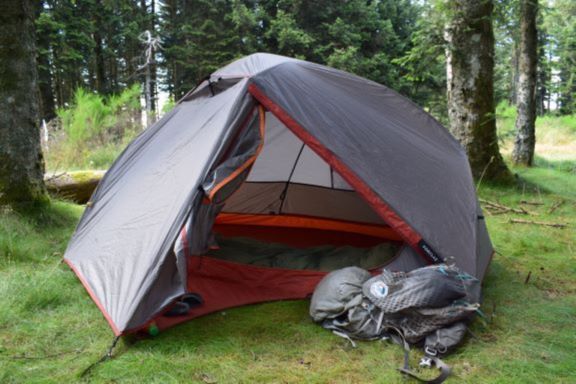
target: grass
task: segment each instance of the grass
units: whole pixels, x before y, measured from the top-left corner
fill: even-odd
[[[570,172],[576,173],[576,115],[557,116],[547,115],[545,116],[539,116],[536,121],[536,150],[535,165],[542,167],[563,167]],[[501,149],[504,154],[509,155],[513,150],[514,127],[516,116],[516,109],[502,102],[497,108],[496,112],[497,116],[498,134],[500,141]]]
[[[80,373],[104,354],[112,339],[112,333],[103,317],[70,269],[60,262],[67,242],[82,211],[82,207],[63,202],[53,202],[49,207],[29,215],[6,211],[0,213],[0,383],[52,383],[89,381],[99,383],[399,383],[406,382],[395,369],[402,364],[402,352],[399,347],[378,342],[362,342],[357,349],[311,322],[306,301],[275,302],[232,309],[200,318],[166,331],[156,337],[131,343],[124,339],[116,349],[114,358],[94,368],[89,377],[80,378]],[[538,153],[537,167],[513,169],[526,181],[526,186],[514,189],[481,184],[479,191],[482,198],[515,207],[521,206],[521,201],[536,202],[542,205],[523,205],[533,216],[511,214],[485,215],[497,251],[485,281],[483,309],[489,320],[474,322],[471,331],[475,334],[445,360],[454,368],[454,375],[447,382],[486,383],[573,383],[576,364],[574,353],[576,346],[576,188],[575,159],[568,156],[558,159],[551,150]],[[564,229],[509,223],[511,217],[541,221],[567,223],[570,227]],[[416,365],[421,352],[412,353],[412,364]],[[549,213],[559,201],[565,202]]]

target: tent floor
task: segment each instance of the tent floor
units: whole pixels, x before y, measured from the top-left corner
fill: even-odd
[[[211,251],[206,255],[188,256],[188,272],[187,291],[201,296],[204,304],[194,308],[186,315],[174,317],[157,316],[152,322],[161,330],[203,315],[238,306],[278,300],[303,299],[310,297],[319,281],[331,270],[353,265],[359,266],[369,270],[375,274],[379,273],[381,268],[393,259],[401,248],[399,242],[384,242],[377,245],[366,247],[339,246],[331,245],[302,248],[276,243],[265,242],[253,239],[234,237],[225,237],[219,236],[220,249]]]

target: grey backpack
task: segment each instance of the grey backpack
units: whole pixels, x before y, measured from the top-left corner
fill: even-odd
[[[349,267],[331,272],[318,284],[311,299],[310,314],[313,320],[338,335],[347,338],[355,346],[354,339],[363,340],[389,339],[403,346],[405,353],[405,364],[401,371],[424,382],[441,383],[450,373],[450,369],[438,358],[460,343],[464,336],[467,328],[465,322],[478,312],[481,288],[478,280],[454,267],[441,264],[417,269],[407,273],[401,272],[391,272],[384,269],[380,275],[373,276],[367,271],[357,267]],[[419,378],[408,366],[408,353],[410,345],[423,344],[426,357],[420,362],[422,366],[436,365],[442,371],[436,379],[427,381]]]

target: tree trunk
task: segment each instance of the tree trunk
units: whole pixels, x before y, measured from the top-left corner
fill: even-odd
[[[546,106],[546,110],[549,111],[551,110],[551,104],[553,97],[554,93],[554,89],[553,85],[551,85],[549,90],[548,95]],[[547,55],[547,60],[546,58],[547,63],[552,63],[553,56],[552,51],[550,48]],[[551,76],[552,70],[553,69],[551,69],[547,79],[548,83],[548,84],[552,84],[553,79],[552,74]]]
[[[173,100],[178,100],[182,96],[179,91],[179,84],[178,79],[180,78],[179,71],[180,65],[178,64],[176,55],[172,53],[171,47],[178,45],[182,46],[182,42],[179,39],[178,25],[181,19],[186,19],[185,15],[181,15],[185,10],[185,6],[180,4],[180,2],[176,0],[164,0],[161,6],[164,10],[165,14],[161,28],[166,37],[167,41],[163,55],[166,67],[167,88]]]
[[[40,117],[48,121],[56,117],[56,112],[51,70],[51,65],[48,54],[38,54],[37,64],[38,62],[38,74],[40,98]],[[46,44],[47,48],[49,43],[42,39],[39,39],[39,44]]]
[[[521,3],[520,42],[519,75],[517,105],[516,134],[513,153],[512,156],[514,163],[529,166],[533,164],[535,140],[536,99],[535,95],[537,67],[537,39],[536,18],[538,5],[536,0],[522,0]]]
[[[153,62],[151,65],[151,108],[153,116],[152,122],[154,122],[158,119],[157,106],[157,66],[155,58],[157,53],[153,53]],[[154,37],[156,35],[156,19],[155,15],[156,11],[155,1],[152,0],[150,4],[150,30]]]
[[[445,36],[448,43],[447,53],[447,71],[448,111],[450,122],[450,130],[463,146],[467,152],[473,175],[477,179],[496,181],[510,181],[512,177],[500,155],[496,132],[494,99],[493,91],[494,43],[492,24],[492,15],[493,5],[491,0],[458,0],[450,3],[452,10],[452,15],[445,31]]]
[[[95,58],[95,67],[96,89],[99,94],[104,95],[108,94],[108,90],[106,74],[104,57],[102,39],[100,34],[97,30],[94,34],[94,38],[95,46],[94,50]]]
[[[153,45],[145,45],[146,53],[144,54],[146,62],[142,65],[145,65],[145,75],[144,88],[146,115],[146,125],[150,125],[156,121],[156,75],[156,60],[155,62],[156,53]],[[156,38],[155,17],[155,0],[151,1],[149,7],[145,0],[141,0],[140,6],[142,14],[142,22],[141,29],[149,32],[151,38]],[[150,50],[150,56],[148,56],[148,50]]]
[[[519,77],[519,48],[518,44],[515,40],[512,45],[512,54],[510,62],[511,64],[510,85],[509,100],[509,105],[516,105],[517,101],[517,93]]]
[[[144,89],[145,97],[146,120],[146,125],[148,126],[152,124],[154,120],[152,116],[152,111],[151,102],[152,98],[151,93],[151,72],[150,63],[146,63],[145,82],[145,91]]]
[[[40,136],[38,124],[38,93],[34,17],[34,6],[32,0],[5,0],[0,15],[0,24],[3,30],[0,36],[0,102],[0,204],[29,203],[45,202],[47,199],[43,180],[44,164],[40,144]]]
[[[537,24],[536,28],[537,32],[537,64],[536,97],[536,115],[541,116],[548,112],[546,105],[546,101],[549,97],[549,73],[550,63],[547,62],[547,49],[549,44],[547,34],[542,31],[542,26]]]
[[[62,71],[57,64],[54,64],[54,74],[53,72],[54,80],[54,88],[56,99],[56,106],[60,108],[64,107],[67,100],[65,99],[63,87]],[[59,59],[58,55],[57,50],[53,50],[53,59],[55,63],[58,63]]]
[[[103,10],[104,6],[101,0],[96,0],[93,2],[81,2],[82,7],[79,11],[89,13],[86,18],[94,25],[92,33],[90,34],[93,41],[93,50],[89,56],[94,60],[89,60],[87,64],[89,69],[93,63],[94,67],[91,81],[95,82],[89,86],[96,91],[101,95],[107,95],[111,92],[110,83],[110,74],[106,69],[106,56],[105,51],[106,43],[105,39],[107,32],[107,23],[105,11]],[[99,13],[94,11],[99,9]]]
[[[37,34],[38,54],[37,60],[38,74],[38,79],[40,96],[39,101],[40,118],[48,121],[56,117],[52,77],[50,55],[50,37],[46,34]],[[38,1],[35,10],[35,17],[38,18],[43,11],[44,5],[44,1]]]

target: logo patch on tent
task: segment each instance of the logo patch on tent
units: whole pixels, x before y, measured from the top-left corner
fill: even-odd
[[[380,281],[375,281],[370,287],[370,293],[377,298],[383,298],[387,296],[388,294],[388,287],[384,282]]]
[[[431,261],[434,263],[443,263],[446,261],[432,249],[430,245],[423,240],[419,240],[421,241],[417,244],[420,248],[425,254],[429,259]]]

